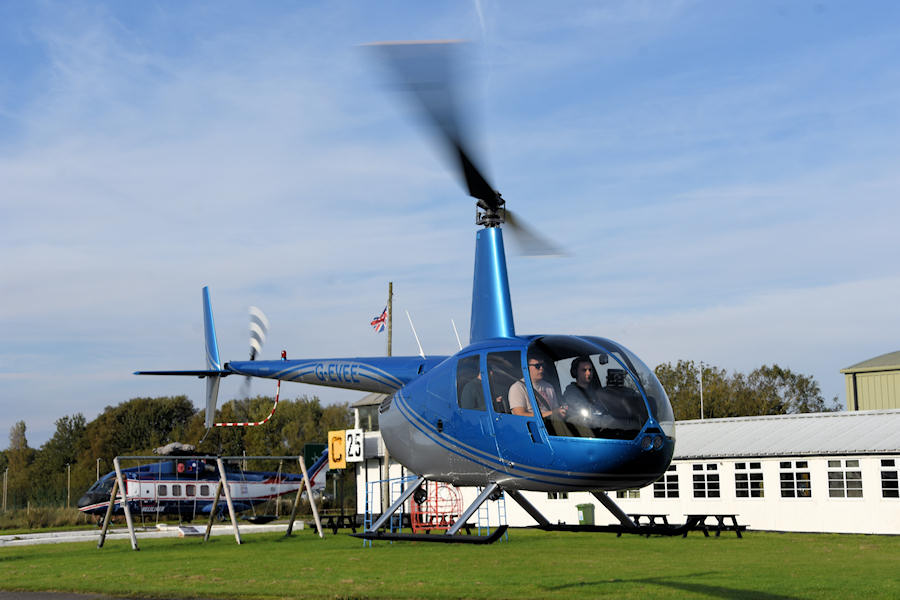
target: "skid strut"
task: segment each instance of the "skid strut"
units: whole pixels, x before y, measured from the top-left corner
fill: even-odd
[[[496,482],[488,485],[460,516],[445,534],[434,535],[426,534],[409,534],[386,531],[379,531],[388,520],[417,489],[425,481],[425,477],[420,477],[403,491],[400,496],[376,522],[366,531],[362,533],[350,534],[354,537],[370,540],[401,541],[420,541],[450,543],[491,544],[499,539],[506,533],[507,525],[501,525],[489,536],[467,535],[458,535],[459,530],[465,526],[466,522],[490,496],[500,488]]]

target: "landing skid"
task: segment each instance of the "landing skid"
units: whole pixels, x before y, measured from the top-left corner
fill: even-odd
[[[621,525],[593,525],[543,524],[529,527],[529,529],[537,529],[545,531],[551,531],[609,533],[616,533],[618,537],[624,534],[632,534],[648,536],[652,535],[667,536],[683,536],[690,528],[689,524],[679,525],[642,525],[634,527],[629,527]]]
[[[369,532],[350,534],[351,536],[368,540],[395,541],[416,541],[449,543],[480,544],[492,544],[501,538],[507,531],[507,525],[501,525],[489,536],[449,534],[417,534],[395,533],[384,531]]]

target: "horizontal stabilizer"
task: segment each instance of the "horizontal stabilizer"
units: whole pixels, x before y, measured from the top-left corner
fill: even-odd
[[[198,377],[225,376],[229,375],[230,371],[216,370],[177,370],[173,371],[137,371],[133,373],[136,375],[157,375],[180,376],[194,376]]]

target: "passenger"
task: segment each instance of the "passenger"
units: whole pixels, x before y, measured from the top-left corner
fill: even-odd
[[[484,400],[484,396],[482,384],[481,372],[479,371],[474,378],[469,381],[463,388],[460,398],[459,404],[462,409],[486,410]]]
[[[563,396],[563,405],[580,405],[586,402],[595,408],[601,409],[599,394],[602,387],[590,357],[582,355],[573,359],[570,368],[570,374],[575,380],[567,386]]]
[[[551,417],[565,418],[566,412],[566,407],[560,405],[559,398],[554,386],[545,379],[545,371],[548,365],[543,359],[528,357],[528,368],[536,400],[543,418]],[[524,378],[513,383],[509,390],[508,399],[512,414],[523,416],[533,416],[533,410],[528,398]]]

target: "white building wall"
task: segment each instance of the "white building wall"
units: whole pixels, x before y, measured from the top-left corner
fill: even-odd
[[[666,514],[671,524],[683,523],[687,514],[737,514],[739,523],[755,530],[882,534],[900,534],[900,499],[882,497],[881,456],[858,456],[830,457],[824,456],[756,459],[690,460],[673,461],[678,475],[679,498],[655,498],[652,484],[641,489],[639,498],[617,498],[615,491],[608,494],[627,513]],[[594,505],[595,525],[617,524],[617,520],[588,492],[570,492],[566,499],[551,499],[546,492],[525,492],[524,496],[552,523],[578,524],[578,504]],[[848,459],[859,460],[863,489],[863,498],[830,498],[828,483],[828,460]],[[784,498],[781,494],[781,462],[798,460],[807,462],[810,479],[811,497]],[[764,497],[736,497],[735,463],[760,462],[763,475]],[[694,464],[716,463],[719,480],[720,498],[694,498],[693,491]],[[506,522],[512,526],[530,526],[536,523],[514,500],[506,497]],[[370,481],[380,480],[380,458],[374,457],[363,464]],[[358,510],[361,514],[365,509],[365,472],[361,470],[357,479]],[[463,488],[463,499],[466,506],[476,498],[478,492],[473,488]],[[401,477],[408,473],[398,464],[392,463],[391,477]],[[492,523],[497,524],[495,503],[489,502]],[[380,498],[373,497],[373,512],[381,513]],[[899,466],[900,457],[892,457]]]
[[[900,503],[895,499],[882,498],[880,457],[793,457],[789,459],[752,459],[761,463],[764,482],[764,498],[737,498],[735,482],[735,462],[750,462],[746,459],[714,461],[675,461],[679,482],[679,498],[654,498],[652,485],[640,489],[640,499],[622,498],[616,500],[626,513],[653,513],[668,514],[669,522],[684,522],[685,514],[737,514],[739,523],[748,525],[752,529],[780,531],[813,532],[900,534]],[[828,479],[828,461],[846,458],[857,459],[862,473],[863,498],[835,498],[829,496]],[[811,497],[781,497],[781,461],[807,461],[809,469],[811,490]],[[713,462],[717,465],[720,478],[720,498],[693,498],[693,465]],[[595,501],[598,524],[613,523],[613,518]]]

